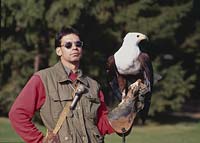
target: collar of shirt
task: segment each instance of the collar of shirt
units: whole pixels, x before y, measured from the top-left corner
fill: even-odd
[[[70,72],[69,76],[68,74],[69,79],[72,79],[70,80],[75,81],[77,78],[78,74],[76,73]]]
[[[59,71],[58,74],[59,72],[58,77],[58,82],[62,82],[67,80],[71,80],[73,82],[75,80],[77,80],[84,84],[85,86],[89,87],[89,84],[87,80],[87,76],[84,76],[81,69],[78,69],[76,73],[73,73],[70,69],[66,67],[59,61],[55,66],[55,68]],[[64,72],[65,74],[68,76],[64,76]]]
[[[68,68],[64,66],[64,68],[70,80],[74,81],[78,78],[82,76],[82,72],[79,68],[75,73]]]

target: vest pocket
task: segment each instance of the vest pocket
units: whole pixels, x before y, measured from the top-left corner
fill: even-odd
[[[72,137],[71,135],[66,135],[68,136],[63,135],[65,136],[62,135],[61,143],[72,143],[73,142]]]
[[[99,134],[95,132],[93,132],[94,139],[95,139],[97,143],[103,143],[104,141],[104,137]]]
[[[97,126],[94,126],[94,127],[89,130],[91,130],[91,134],[93,139],[92,138],[92,142],[103,143],[104,139],[104,138],[99,132]]]
[[[86,98],[86,103],[85,104],[87,108],[85,108],[86,114],[87,114],[89,118],[93,118],[94,120],[97,116],[97,111],[100,105],[100,101],[99,98],[94,98],[90,96],[85,96]]]
[[[98,104],[100,103],[100,99],[97,97],[93,97],[89,94],[90,95],[86,94],[85,96],[90,102]]]
[[[62,111],[67,102],[68,101],[70,100],[66,97],[65,99],[64,96],[60,97],[56,91],[52,91],[49,93],[51,100],[50,98],[51,102],[50,104],[52,114],[54,119],[58,119],[60,115],[60,114]]]
[[[71,95],[69,97],[68,92],[66,93],[59,93],[62,95],[59,95],[57,91],[50,91],[50,93],[49,94],[53,101],[55,102],[58,101],[56,102],[68,101],[73,99]]]
[[[93,143],[103,143],[104,138],[103,137],[100,133],[97,127],[96,123],[93,118],[89,115],[87,115],[86,118],[86,124],[87,132],[89,132],[89,137],[90,135],[91,141]]]

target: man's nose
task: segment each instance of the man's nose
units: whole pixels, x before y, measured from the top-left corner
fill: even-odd
[[[74,42],[72,45],[72,49],[77,49],[78,48]]]

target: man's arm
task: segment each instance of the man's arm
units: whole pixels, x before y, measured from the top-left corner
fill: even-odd
[[[35,75],[28,81],[28,82],[23,89],[16,99],[10,110],[9,114],[9,118],[11,122],[12,126],[15,130],[21,137],[25,142],[32,143],[38,143],[42,142],[43,136],[43,135],[35,126],[31,121],[33,116],[35,112],[36,111],[42,106],[45,101],[45,91],[44,86],[39,76]]]
[[[98,110],[98,121],[97,126],[101,134],[101,135],[110,134],[114,132],[114,131],[110,124],[109,123],[107,115],[108,115],[108,111],[106,105],[104,101],[104,96],[102,91],[100,91],[98,96],[99,96],[101,104]]]

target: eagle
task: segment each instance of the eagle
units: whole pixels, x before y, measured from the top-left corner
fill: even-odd
[[[112,126],[118,125],[118,121],[122,123],[126,117],[129,118],[127,121],[130,122],[130,113],[135,111],[139,114],[142,121],[144,123],[148,113],[150,105],[151,100],[151,96],[153,84],[153,69],[150,57],[146,51],[144,47],[144,43],[148,43],[148,37],[142,33],[134,32],[128,32],[124,38],[121,47],[112,55],[108,59],[106,65],[106,69],[108,80],[109,87],[111,88],[112,94],[120,100],[118,107],[109,113],[109,119]],[[118,133],[124,132],[120,124],[120,129],[114,127]],[[133,111],[133,108],[137,106],[133,104],[141,105]],[[138,103],[136,103],[136,94]],[[127,126],[125,131],[129,130]],[[133,124],[131,122],[127,124]],[[131,118],[134,118],[133,115]]]

